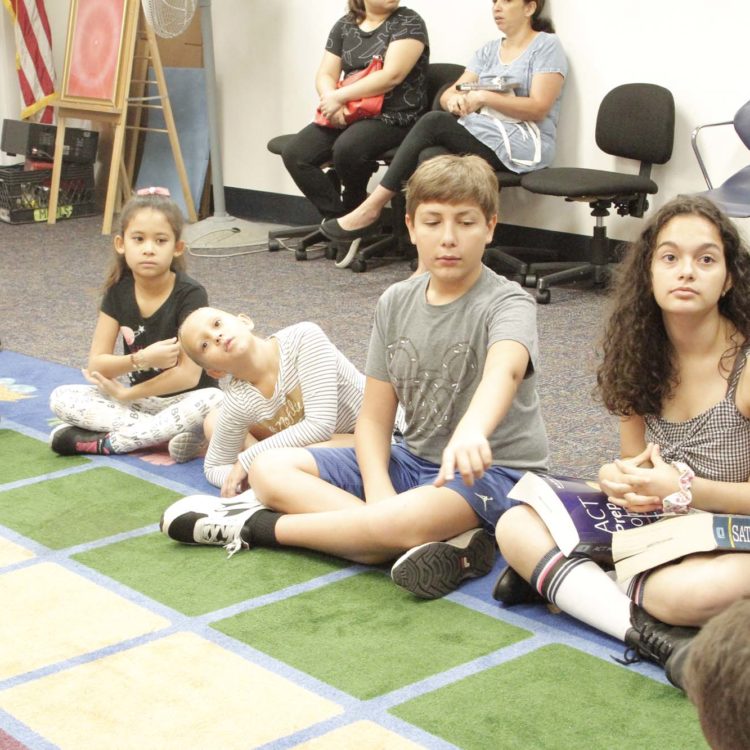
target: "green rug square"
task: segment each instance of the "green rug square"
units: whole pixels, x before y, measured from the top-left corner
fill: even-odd
[[[617,665],[562,645],[548,645],[518,658],[479,673],[390,709],[391,713],[434,734],[464,750],[485,750],[491,747],[506,750],[560,750],[564,748],[606,748],[610,750],[641,750],[652,747],[662,750],[706,749],[695,710],[680,691]]]
[[[89,459],[81,456],[63,457],[52,452],[47,443],[27,436],[12,430],[0,429],[0,482],[7,483],[38,476],[87,463],[91,463]]]
[[[75,559],[136,590],[187,615],[203,614],[319,577],[350,565],[344,561],[298,550],[278,550],[256,549],[238,554],[230,560],[222,547],[178,544],[159,533],[129,539],[75,555]]]
[[[143,527],[158,522],[162,510],[180,496],[176,493],[147,481],[108,467],[97,468],[17,488],[0,493],[0,523],[50,548],[61,549]]]
[[[297,596],[248,611],[214,624],[215,628],[298,669],[363,700],[378,696],[489,653],[527,637],[527,632],[448,600],[423,601],[416,598],[395,586],[387,576],[375,571],[368,571]]]

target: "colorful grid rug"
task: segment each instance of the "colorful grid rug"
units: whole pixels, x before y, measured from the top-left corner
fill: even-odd
[[[367,568],[307,552],[255,550],[227,559],[222,549],[180,546],[161,535],[156,528],[162,510],[181,495],[207,491],[199,460],[177,466],[160,453],[111,458],[54,456],[45,441],[52,424],[46,401],[54,385],[81,380],[74,370],[3,351],[0,363],[0,750],[220,749],[275,748],[391,750],[426,748],[545,748],[706,749],[693,708],[650,664],[624,667],[611,658],[622,654],[622,645],[541,606],[499,607],[490,596],[494,573],[439,601],[419,601],[391,584],[386,568]]]

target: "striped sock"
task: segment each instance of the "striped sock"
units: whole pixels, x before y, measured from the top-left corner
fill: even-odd
[[[587,558],[579,557],[566,558],[558,548],[553,548],[540,560],[531,577],[531,583],[539,593],[563,611],[575,618],[622,641],[630,626],[630,599],[598,564]]]

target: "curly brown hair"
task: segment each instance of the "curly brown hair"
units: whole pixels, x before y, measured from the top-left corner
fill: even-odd
[[[614,286],[613,305],[601,342],[602,360],[598,368],[596,393],[609,411],[618,416],[647,416],[660,414],[664,404],[678,383],[673,347],[667,335],[661,311],[654,298],[651,271],[651,263],[658,235],[669,221],[680,215],[695,215],[705,218],[717,228],[722,241],[726,266],[733,285],[719,301],[719,314],[734,325],[733,345],[722,357],[722,372],[730,370],[723,364],[733,359],[737,351],[750,336],[750,256],[733,222],[711,201],[697,196],[679,196],[663,206],[651,219],[637,240],[630,245],[616,275]]]

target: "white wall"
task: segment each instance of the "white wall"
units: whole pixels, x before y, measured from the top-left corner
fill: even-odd
[[[672,91],[678,106],[673,159],[652,173],[661,189],[651,204],[657,206],[676,193],[699,191],[705,187],[690,146],[690,132],[697,124],[729,119],[748,98],[746,79],[746,49],[750,10],[747,0],[720,0],[715,3],[669,0],[631,0],[627,3],[586,0],[549,0],[548,8],[569,58],[571,68],[562,109],[556,164],[629,169],[634,166],[602,154],[594,144],[595,115],[602,96],[616,84],[635,81],[660,83]],[[266,151],[265,144],[272,136],[297,130],[309,120],[315,105],[313,78],[329,27],[344,10],[344,0],[215,0],[212,4],[225,184],[232,187],[297,194],[279,159]],[[474,49],[496,34],[488,0],[405,0],[405,4],[423,14],[431,34],[431,60],[465,63]],[[502,219],[515,224],[588,234],[592,223],[586,206],[569,206],[558,199],[533,196],[517,189],[507,191],[503,198]],[[706,133],[705,146],[718,152],[709,161],[709,173],[718,181],[749,161],[747,151],[728,128]],[[0,117],[17,117],[19,111],[8,13],[0,12]],[[69,0],[47,0],[59,77],[62,67]],[[637,219],[613,217],[609,222],[611,236],[630,239],[641,225]]]

